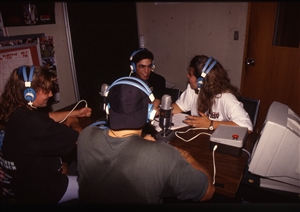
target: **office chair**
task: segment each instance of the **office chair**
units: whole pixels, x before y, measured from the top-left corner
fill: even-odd
[[[176,102],[177,98],[178,99],[182,92],[178,89],[172,88],[165,88],[165,94],[166,94],[170,95],[172,99],[172,103]]]
[[[239,97],[238,100],[243,103],[243,106],[247,113],[248,113],[253,125],[253,130],[256,125],[257,118],[259,110],[260,102],[260,100],[253,99],[244,97]]]

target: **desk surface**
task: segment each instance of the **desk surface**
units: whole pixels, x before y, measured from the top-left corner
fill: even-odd
[[[249,154],[244,151],[238,156],[231,155],[215,151],[214,155],[215,159],[216,172],[215,179],[215,183],[216,193],[229,197],[234,197],[237,191],[243,176],[243,173],[249,158]],[[210,148],[210,135],[202,134],[197,137],[189,142],[186,142],[176,137],[169,143],[172,145],[178,147],[187,151],[200,163],[206,167],[213,177],[214,172],[213,161],[213,152]],[[253,147],[256,140],[256,133],[252,133],[247,136],[247,139],[243,148],[251,153]],[[201,132],[206,132],[210,134],[212,133],[212,131],[206,130],[191,130],[185,134],[180,134],[180,136],[186,139],[189,139],[195,136]]]
[[[216,193],[222,195],[229,197],[234,197],[237,191],[243,176],[243,173],[249,159],[249,155],[243,150],[239,156],[230,155],[225,153],[217,152],[214,153],[216,169],[215,183]],[[189,142],[186,142],[176,137],[169,144],[178,147],[187,151],[200,163],[206,167],[213,177],[214,172],[213,161],[213,152],[210,148],[210,141],[208,135],[202,134],[197,137]],[[86,118],[79,118],[80,124],[82,127],[86,127],[97,120],[102,117],[103,120],[103,114],[98,114],[93,111],[92,117]],[[257,133],[251,132],[253,133],[249,134],[243,148],[251,153],[257,137]],[[180,134],[180,136],[186,139],[189,139],[201,132],[206,132],[211,134],[213,131],[205,130],[192,130],[185,134]],[[67,107],[63,109],[70,109],[70,107]]]

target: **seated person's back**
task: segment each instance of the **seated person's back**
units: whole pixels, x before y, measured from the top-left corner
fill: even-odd
[[[210,199],[214,191],[211,177],[205,169],[199,165],[196,169],[186,160],[176,148],[168,144],[147,140],[141,137],[142,129],[148,118],[149,94],[152,94],[148,86],[146,90],[147,95],[143,89],[127,84],[113,84],[108,89],[109,117],[109,128],[103,129],[96,126],[90,126],[84,129],[81,134],[78,141],[78,167],[79,197],[82,203],[86,204],[95,203],[161,203],[164,197],[175,197],[181,200],[204,201]],[[128,76],[128,80],[141,86],[140,80],[136,78],[130,80]]]

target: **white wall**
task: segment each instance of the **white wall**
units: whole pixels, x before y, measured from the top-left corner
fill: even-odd
[[[244,44],[248,4],[247,2],[186,2],[182,3],[178,2],[172,4],[171,2],[165,3],[160,2],[158,3],[153,2],[147,3],[138,1],[137,6],[138,32],[144,37],[144,46],[153,52],[155,57],[156,72],[164,76],[168,82],[175,84],[178,89],[185,90],[187,81],[186,72],[189,61],[195,54],[203,54],[208,56],[212,56],[220,62],[229,72],[232,84],[240,87],[243,58]],[[239,40],[234,40],[234,31],[239,31]]]
[[[248,2],[195,2],[170,4],[150,2],[137,2],[137,14],[139,34],[144,36],[145,47],[152,51],[155,57],[156,72],[162,74],[170,83],[175,84],[178,89],[184,90],[186,86],[186,72],[189,61],[195,54],[203,54],[214,57],[222,63],[225,68],[229,70],[229,75],[233,84],[239,87],[241,79],[242,63]],[[78,80],[73,79],[72,62],[69,55],[66,28],[62,2],[55,2],[55,12],[56,24],[7,28],[8,36],[27,34],[43,33],[46,35],[54,37],[56,52],[55,56],[60,84],[60,102],[53,105],[53,109],[56,110],[76,102],[76,89],[72,83]],[[233,40],[233,31],[239,31],[239,41]]]
[[[69,53],[68,48],[66,29],[65,21],[64,20],[63,3],[55,3],[55,16],[56,24],[39,25],[35,26],[15,27],[7,27],[8,36],[22,35],[29,34],[43,33],[47,36],[53,36],[55,48],[55,57],[57,68],[57,72],[59,81],[60,91],[60,102],[56,104],[53,104],[53,109],[56,110],[72,104],[76,102],[76,98],[75,93],[73,82],[73,78]]]

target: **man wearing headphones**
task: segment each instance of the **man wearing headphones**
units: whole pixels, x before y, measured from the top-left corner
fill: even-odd
[[[141,79],[147,82],[155,97],[155,101],[153,102],[154,108],[158,110],[162,96],[165,94],[165,89],[166,81],[164,77],[154,72],[155,67],[154,62],[154,56],[152,52],[145,48],[141,48],[133,52],[130,58],[131,66],[130,64],[131,71],[130,76],[133,76]]]
[[[196,202],[209,200],[212,196],[214,192],[214,187],[212,183],[212,178],[205,168],[198,163],[186,152],[177,149],[169,144],[146,139],[141,137],[143,127],[152,117],[152,104],[148,104],[154,100],[151,92],[148,86],[140,79],[133,77],[128,77],[117,80],[109,87],[107,96],[108,102],[107,108],[109,128],[102,128],[90,125],[83,130],[78,139],[78,167],[79,199],[82,204],[131,203],[162,203],[164,198],[169,197],[174,197],[180,200],[190,200]]]
[[[173,114],[190,111],[191,113],[184,122],[193,127],[215,129],[220,125],[229,125],[247,127],[249,134],[253,129],[250,117],[243,107],[242,103],[236,98],[240,96],[237,88],[231,84],[227,72],[219,62],[213,58],[202,55],[197,55],[192,58],[190,62],[187,76],[189,81],[187,88],[181,95],[177,101],[172,104],[173,109],[172,112]]]

